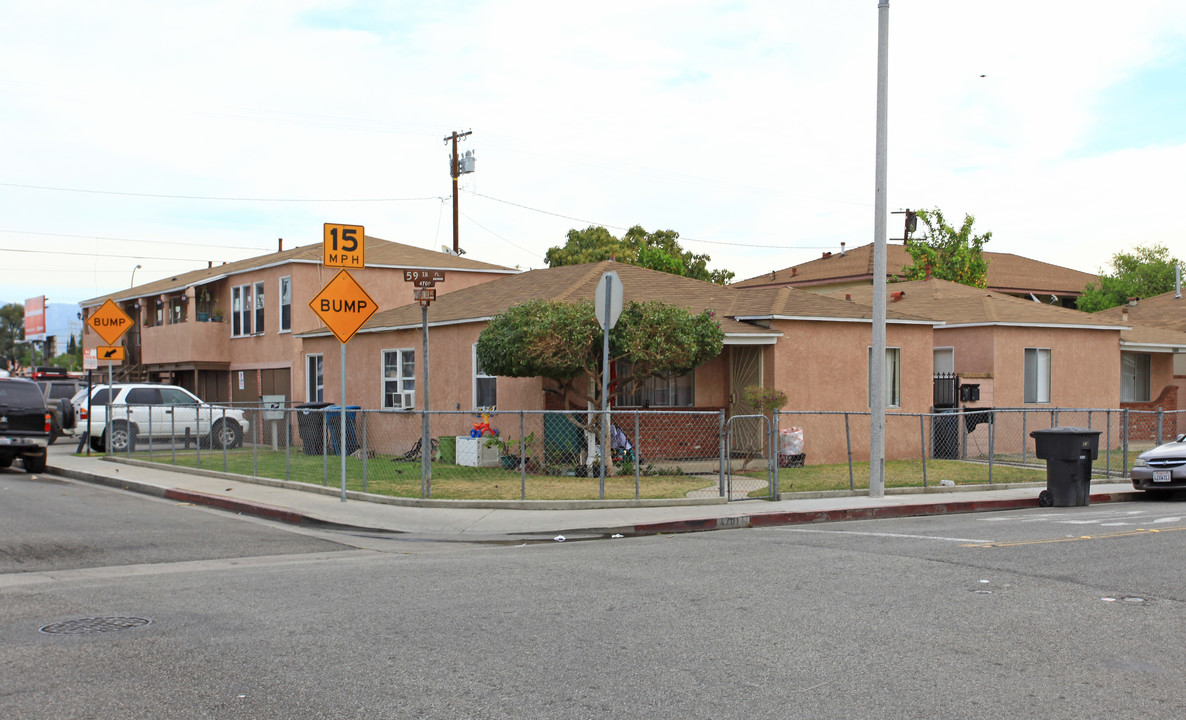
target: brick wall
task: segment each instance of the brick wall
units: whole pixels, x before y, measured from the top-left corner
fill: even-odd
[[[1159,409],[1163,412],[1162,421],[1161,441],[1164,442],[1178,434],[1178,386],[1171,385],[1165,387],[1157,398],[1150,402],[1122,402],[1120,408],[1139,412],[1129,414],[1130,425],[1128,429],[1129,440],[1158,440],[1157,431],[1158,419],[1156,413]]]

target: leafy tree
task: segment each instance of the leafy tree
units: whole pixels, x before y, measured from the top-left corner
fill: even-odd
[[[1077,309],[1088,312],[1095,312],[1124,304],[1129,297],[1151,297],[1173,290],[1175,286],[1175,270],[1182,262],[1170,255],[1167,247],[1157,244],[1150,246],[1138,246],[1131,252],[1117,252],[1111,260],[1112,273],[1101,271],[1098,283],[1088,283],[1077,302]]]
[[[591,226],[583,230],[570,230],[567,235],[567,243],[562,247],[551,247],[544,256],[549,267],[604,261],[613,258],[621,262],[719,284],[726,284],[734,277],[734,273],[726,270],[709,271],[707,265],[711,258],[704,254],[697,255],[683,249],[678,242],[679,233],[673,230],[648,231],[637,225],[628,230],[621,238],[614,237],[605,227]]]
[[[0,308],[0,359],[6,368],[12,368],[22,355],[21,348],[16,344],[24,340],[24,306],[16,303],[9,303]]]
[[[600,400],[603,332],[597,322],[592,302],[570,303],[537,299],[518,304],[496,315],[480,335],[476,351],[482,367],[488,374],[509,377],[543,377],[556,385],[546,389],[560,394],[571,409]],[[653,375],[678,375],[687,373],[721,353],[724,337],[714,314],[708,311],[696,314],[665,302],[628,302],[610,334],[610,362],[629,360],[630,374],[616,378],[617,388],[627,392]]]
[[[905,247],[913,262],[901,269],[906,280],[924,279],[929,274],[933,277],[982,288],[987,284],[987,261],[983,256],[983,247],[991,238],[991,231],[979,235],[973,234],[974,216],[966,214],[963,222],[958,230],[947,223],[940,209],[936,208],[929,211],[918,211],[917,216],[926,226],[926,235],[919,239],[907,237]]]

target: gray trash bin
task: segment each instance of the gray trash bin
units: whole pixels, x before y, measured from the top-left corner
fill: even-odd
[[[1092,462],[1098,457],[1099,438],[1101,431],[1078,427],[1057,427],[1044,430],[1035,430],[1029,434],[1035,441],[1036,456],[1047,461],[1047,489],[1039,497],[1039,504],[1045,506],[1065,507],[1089,505]]]

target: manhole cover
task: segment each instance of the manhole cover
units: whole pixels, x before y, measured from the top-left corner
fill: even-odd
[[[117,631],[144,626],[152,623],[149,619],[133,617],[99,617],[66,621],[45,626],[39,629],[42,633],[57,634],[82,634]]]

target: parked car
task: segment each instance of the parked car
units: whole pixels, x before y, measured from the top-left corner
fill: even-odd
[[[251,425],[242,410],[207,404],[186,389],[174,385],[147,383],[117,383],[113,386],[97,385],[92,388],[88,411],[86,391],[74,396],[73,405],[79,431],[88,431],[92,449],[103,452],[109,445],[112,452],[124,452],[135,448],[137,442],[164,440],[191,442],[216,449],[240,447]],[[106,415],[109,402],[112,416],[109,425]]]
[[[52,414],[47,407],[45,397],[37,384],[29,380],[9,377],[0,379],[0,467],[10,467],[16,458],[21,458],[25,471],[29,473],[45,472],[48,442],[51,431]]]
[[[73,434],[75,427],[75,414],[71,400],[80,391],[85,390],[86,384],[80,380],[63,376],[50,379],[40,379],[34,380],[41,388],[45,396],[48,407],[55,417],[49,442],[51,446],[61,435]],[[60,403],[62,399],[66,399],[67,403]]]
[[[1174,441],[1164,444],[1140,454],[1135,461],[1130,476],[1134,488],[1141,490],[1153,490],[1186,488],[1186,434],[1178,436]]]

